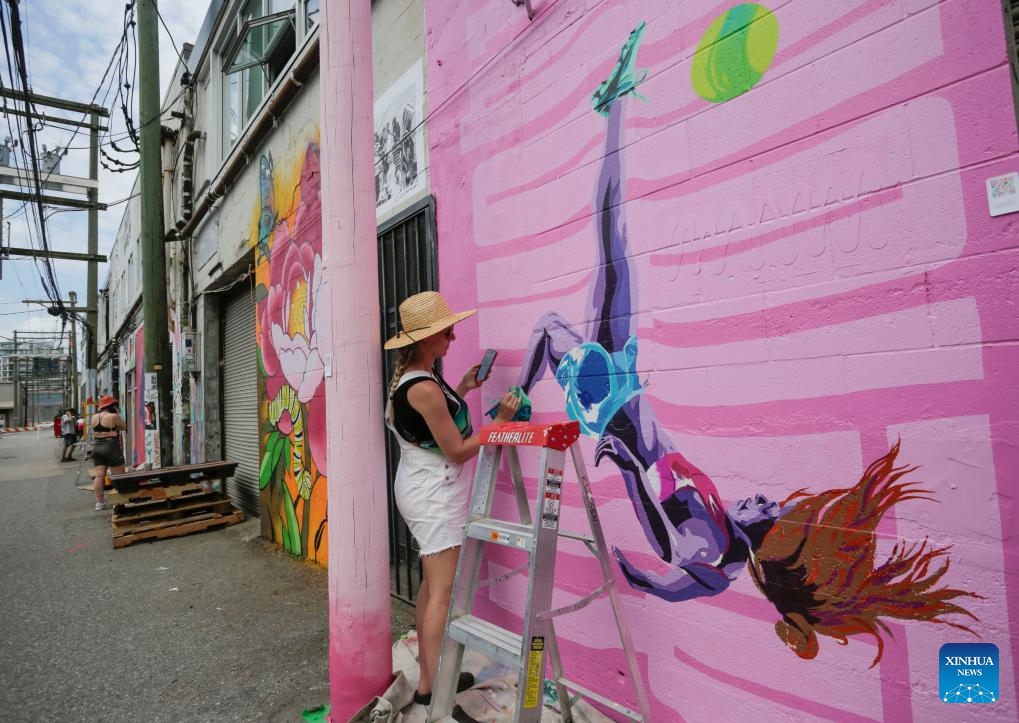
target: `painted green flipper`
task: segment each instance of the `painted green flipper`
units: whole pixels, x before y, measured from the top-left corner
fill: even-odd
[[[636,86],[643,82],[647,74],[647,69],[635,69],[637,50],[646,27],[646,23],[642,22],[631,33],[621,50],[619,60],[606,80],[602,82],[592,96],[594,110],[603,116],[607,116],[613,102],[624,95],[631,94],[643,100],[647,100],[636,91]]]

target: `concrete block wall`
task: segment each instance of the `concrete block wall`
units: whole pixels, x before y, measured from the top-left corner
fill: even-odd
[[[1016,214],[990,216],[985,181],[1019,170],[1015,109],[1001,4],[960,0],[853,0],[836,4],[795,0],[742,5],[714,0],[538,1],[533,22],[514,4],[425,1],[430,182],[436,199],[441,284],[456,307],[481,309],[461,325],[446,368],[452,379],[489,347],[500,349],[498,365],[475,408],[512,383],[529,388],[537,420],[579,418],[605,532],[614,548],[625,610],[657,720],[896,720],[961,720],[939,686],[939,650],[945,643],[997,644],[995,703],[966,707],[965,720],[1016,720],[1013,626],[1019,623],[1019,579],[1013,506],[1019,443]],[[571,677],[628,697],[607,607],[597,605],[557,627]],[[579,550],[561,553],[555,605],[577,599],[596,572]],[[486,613],[518,625],[525,583],[518,579],[490,592]],[[582,528],[582,500],[567,489],[562,525]],[[512,568],[513,559],[496,556],[485,565],[492,574]]]

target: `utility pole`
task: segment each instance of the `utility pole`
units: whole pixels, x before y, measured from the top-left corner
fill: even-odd
[[[20,359],[18,353],[18,333],[15,329],[13,333],[13,352],[12,359],[14,366],[14,408],[15,418],[11,426],[23,426],[23,422],[19,400],[19,388],[20,382],[19,375]]]
[[[98,176],[99,154],[99,116],[93,108],[90,115],[90,147],[89,178],[97,183],[96,187],[88,189],[87,198],[90,205],[88,216],[88,239],[87,251],[91,259],[87,266],[86,313],[86,398],[97,402],[97,373],[98,355],[97,351],[98,313],[98,263],[95,259],[98,253]],[[75,408],[80,410],[76,403]]]
[[[373,177],[374,152],[371,2],[367,0],[321,3],[320,32],[320,117],[329,121],[321,126],[322,224],[331,231],[329,243],[323,245],[323,270],[329,309],[346,309],[359,323],[346,323],[339,313],[328,320],[332,330],[332,369],[360,370],[354,394],[348,376],[334,372],[324,380],[328,409],[342,409],[360,424],[328,424],[328,466],[330,675],[331,718],[335,721],[351,719],[366,699],[388,687],[391,676],[388,633],[391,618],[388,557],[386,553],[386,485],[362,484],[360,480],[385,478],[385,440],[381,406],[382,376],[378,359],[380,319],[378,296],[376,224]],[[356,578],[358,585],[343,583]]]
[[[70,320],[69,340],[70,348],[69,368],[71,381],[70,398],[70,406],[76,410],[79,410],[79,405],[77,355],[76,322],[75,317],[71,315]],[[68,295],[72,307],[77,306],[77,293],[69,290]]]
[[[26,403],[26,413],[31,421],[31,424],[37,424],[39,420],[36,417],[36,412],[37,382],[36,377],[38,376],[35,356],[30,356],[30,371],[31,377],[29,382],[27,403],[30,399],[30,406]]]
[[[32,193],[0,189],[0,204],[5,197],[27,203],[35,203],[37,198],[47,205],[88,210],[88,254],[81,253],[8,247],[4,250],[8,255],[84,261],[88,263],[86,308],[65,309],[74,313],[85,312],[86,380],[86,393],[94,399],[96,393],[98,298],[98,264],[107,262],[107,257],[98,253],[98,212],[107,209],[107,204],[98,203],[99,134],[109,129],[102,124],[102,119],[109,117],[109,110],[97,105],[80,103],[58,98],[0,87],[0,98],[12,100],[17,103],[4,103],[3,114],[37,118],[55,126],[64,126],[90,129],[90,170],[88,179],[48,173],[46,182]],[[26,170],[8,166],[2,175],[18,179],[19,185],[28,186],[31,180]],[[86,200],[43,194],[42,188],[53,188],[55,184],[64,193],[84,193]],[[39,107],[89,115],[89,121],[38,111]],[[53,300],[40,302],[49,307]],[[2,222],[2,205],[0,205],[0,224]]]
[[[161,183],[161,134],[157,9],[156,0],[139,0],[137,6],[137,26],[139,113],[141,126],[140,139],[140,191],[141,213],[142,300],[144,331],[144,365],[146,398],[155,391],[157,398],[157,412],[160,452],[154,464],[173,460],[170,402],[170,363],[168,323],[166,309],[166,279],[163,213]],[[149,388],[154,380],[156,390]]]

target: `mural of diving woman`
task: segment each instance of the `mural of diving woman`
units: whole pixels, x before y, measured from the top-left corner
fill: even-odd
[[[518,383],[526,392],[549,370],[565,393],[566,412],[580,424],[584,433],[596,439],[595,463],[610,459],[618,468],[635,513],[650,547],[669,568],[664,572],[642,571],[621,550],[613,548],[621,570],[630,587],[675,603],[723,593],[745,568],[779,615],[774,627],[780,639],[801,658],[813,658],[819,653],[818,635],[826,635],[845,645],[850,635],[869,634],[879,644],[872,666],[882,658],[883,634],[891,634],[883,618],[933,622],[972,632],[969,627],[945,616],[976,618],[954,600],[977,594],[938,585],[950,566],[946,548],[931,547],[926,540],[911,545],[900,543],[879,563],[875,531],[884,514],[900,502],[932,499],[918,484],[902,480],[914,467],[896,465],[899,443],[870,465],[855,485],[812,494],[800,489],[780,503],[759,494],[724,505],[712,479],[679,452],[644,395],[637,369],[638,339],[633,304],[636,298],[636,278],[628,260],[623,135],[625,107],[647,73],[636,69],[636,56],[644,30],[643,23],[632,31],[612,72],[592,96],[595,111],[606,118],[606,138],[593,202],[597,251],[587,313],[589,327],[584,334],[555,311],[542,317],[533,332]]]

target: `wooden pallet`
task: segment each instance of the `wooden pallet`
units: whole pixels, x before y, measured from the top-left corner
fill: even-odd
[[[245,519],[242,511],[233,508],[230,498],[218,492],[196,485],[177,489],[176,494],[168,495],[164,489],[147,490],[143,494],[129,497],[126,502],[114,504],[112,520],[113,547],[118,548],[141,542],[176,537],[239,523]]]

